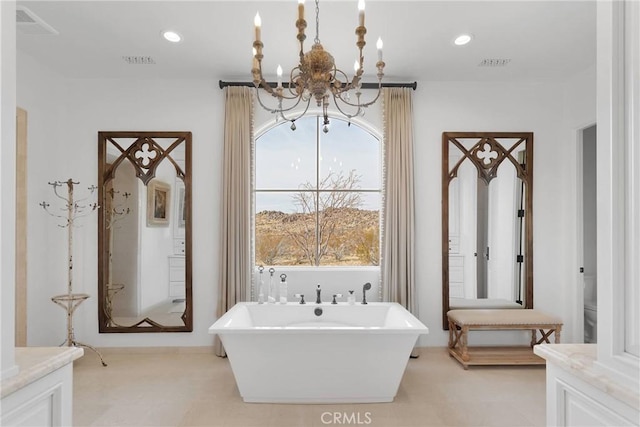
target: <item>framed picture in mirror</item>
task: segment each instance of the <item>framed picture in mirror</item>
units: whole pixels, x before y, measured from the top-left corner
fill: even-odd
[[[147,187],[147,226],[169,226],[170,202],[171,188],[169,184],[156,180],[152,180]]]

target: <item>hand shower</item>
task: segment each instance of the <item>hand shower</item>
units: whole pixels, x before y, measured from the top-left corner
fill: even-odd
[[[363,297],[362,304],[368,304],[366,300],[366,291],[367,291],[371,289],[371,283],[368,282],[363,285]]]

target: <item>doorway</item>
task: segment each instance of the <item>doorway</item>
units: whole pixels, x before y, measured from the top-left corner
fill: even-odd
[[[597,215],[596,211],[597,205],[597,186],[596,163],[597,129],[594,125],[581,130],[581,136],[579,140],[578,161],[581,166],[579,170],[579,200],[578,207],[581,219],[578,231],[581,237],[578,241],[581,242],[579,249],[581,256],[580,274],[583,291],[583,307],[584,343],[597,343]]]

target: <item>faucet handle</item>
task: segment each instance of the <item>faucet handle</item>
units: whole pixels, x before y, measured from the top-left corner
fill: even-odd
[[[297,294],[293,295],[297,298],[300,298],[300,304],[306,304],[305,300],[304,299],[304,294]]]
[[[342,298],[343,295],[338,293],[339,294],[333,294],[333,299],[331,304],[337,304],[336,298]]]

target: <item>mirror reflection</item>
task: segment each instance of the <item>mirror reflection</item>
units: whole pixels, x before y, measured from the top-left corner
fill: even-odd
[[[447,327],[446,312],[450,309],[481,308],[532,308],[532,237],[531,232],[532,206],[530,194],[532,174],[532,133],[443,133],[443,327]]]
[[[99,302],[100,332],[139,332],[192,331],[190,237],[190,150],[191,134],[187,132],[99,132],[99,197],[101,204],[99,215],[99,293],[102,297]]]

